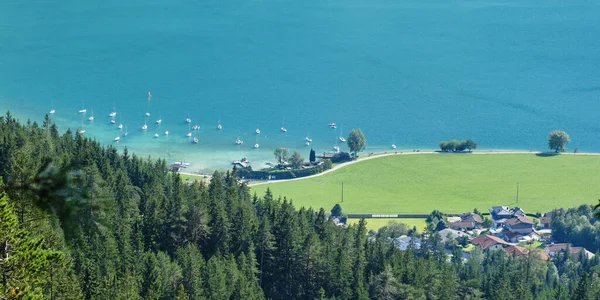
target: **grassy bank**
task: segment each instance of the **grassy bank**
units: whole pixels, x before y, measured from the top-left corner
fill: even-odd
[[[458,213],[475,209],[485,210],[494,205],[520,206],[531,213],[548,211],[560,207],[571,207],[586,203],[594,204],[600,196],[600,156],[584,156],[582,155],[540,156],[530,154],[481,155],[401,155],[382,157],[357,163],[315,178],[257,186],[251,188],[260,195],[269,187],[275,196],[281,195],[293,200],[296,207],[302,206],[329,209],[340,202],[345,213],[428,213],[435,209],[450,213]],[[342,193],[342,181],[344,185],[344,202],[341,203]],[[517,183],[519,183],[519,199],[517,203]]]

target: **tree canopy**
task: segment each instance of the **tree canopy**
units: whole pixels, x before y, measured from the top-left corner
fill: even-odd
[[[365,150],[366,146],[367,146],[366,139],[360,128],[358,129],[353,129],[350,133],[347,139],[347,143],[350,150],[354,155],[356,157],[357,153]]]
[[[568,134],[564,131],[559,130],[555,130],[551,132],[550,133],[548,139],[548,145],[549,149],[553,150],[557,153],[566,151],[566,145],[571,142],[571,140]]]

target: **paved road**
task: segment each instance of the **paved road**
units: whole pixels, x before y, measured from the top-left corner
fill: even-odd
[[[249,186],[255,186],[267,184],[273,184],[283,182],[298,180],[302,180],[321,176],[350,165],[372,159],[395,155],[467,155],[491,155],[514,154],[528,154],[537,155],[544,154],[551,155],[555,153],[551,152],[544,152],[522,151],[489,150],[487,151],[476,151],[469,153],[444,153],[431,151],[419,152],[393,152],[375,153],[370,156],[361,156],[359,159],[337,165],[326,171],[313,175],[291,179],[277,180],[249,184]],[[596,156],[600,156],[600,153],[562,153],[559,155],[573,155]]]

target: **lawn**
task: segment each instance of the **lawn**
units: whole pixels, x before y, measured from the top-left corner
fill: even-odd
[[[425,219],[415,219],[393,218],[370,218],[366,220],[368,229],[376,231],[380,228],[386,226],[389,222],[394,221],[400,223],[406,224],[410,230],[415,226],[416,226],[418,232],[423,232],[426,225]],[[354,224],[358,223],[361,219],[348,219],[347,222],[349,224]]]
[[[428,213],[435,209],[448,213],[459,213],[476,209],[486,211],[493,205],[519,206],[529,213],[544,212],[561,207],[573,207],[583,204],[595,204],[600,195],[600,156],[569,155],[549,156],[538,156],[534,154],[468,155],[422,154],[424,155],[397,155],[362,161],[322,176],[308,179],[256,186],[251,189],[262,196],[269,187],[275,196],[285,196],[293,201],[296,207],[309,206],[317,209],[322,207],[329,211],[336,203],[340,203],[345,213],[385,214],[410,213]],[[344,199],[342,203],[342,182],[344,186]],[[517,182],[519,186],[519,195],[517,203]]]

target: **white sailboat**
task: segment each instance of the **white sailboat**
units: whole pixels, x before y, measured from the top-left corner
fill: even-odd
[[[85,130],[83,126],[83,116],[82,118],[81,123],[81,128],[78,130],[78,134],[83,135],[85,132]]]
[[[116,142],[119,142],[120,141],[120,137],[118,136],[114,138],[115,143]]]
[[[169,131],[167,131],[169,130],[165,131],[164,135],[168,135],[167,136],[169,135]]]
[[[306,141],[310,143],[311,141],[312,143],[312,139],[307,136],[305,139],[306,139]]]
[[[81,109],[77,112],[80,114],[84,114],[88,111],[85,109],[84,101],[82,101],[82,109]]]
[[[391,148],[394,149],[396,149],[398,147],[394,144],[392,144]]]
[[[305,144],[306,146],[310,146],[310,142],[308,141],[306,141]]]
[[[91,116],[87,119],[90,121],[94,121],[94,118],[93,111],[92,109],[92,113]]]
[[[144,125],[142,126],[142,130],[145,130],[143,131],[147,130],[148,127],[146,123],[146,117],[144,120]]]
[[[148,98],[147,107],[145,115],[147,117],[151,116],[150,115],[149,111],[148,113],[149,104],[151,100],[152,95],[151,94],[150,90],[148,93]]]
[[[339,146],[335,145],[334,145],[333,149],[337,152],[340,152],[340,150]]]
[[[55,109],[53,107],[53,100],[52,103],[52,108],[49,112],[50,116],[51,115],[55,114]]]
[[[121,123],[118,125],[118,129],[122,129],[123,127],[123,125]]]
[[[200,126],[196,124],[191,128],[194,130],[199,130],[200,128]]]
[[[222,130],[223,127],[222,126],[220,120],[221,122],[221,118],[219,115],[219,118],[217,128],[218,130]]]
[[[333,129],[336,129],[337,127],[336,123],[335,122],[331,122],[330,124],[329,122],[329,127]]]
[[[243,141],[239,138],[241,137],[237,137],[237,138],[235,142],[236,145],[242,145],[243,143]]]
[[[339,139],[339,141],[344,142],[346,142],[346,139],[344,138],[342,134],[343,130],[344,129],[341,129]]]
[[[186,135],[187,137],[191,137],[192,135],[190,127],[190,125],[188,122],[188,133]]]
[[[113,118],[116,117],[117,114],[115,108],[114,101],[113,103],[113,107],[112,111],[109,115],[109,117]]]
[[[255,132],[257,135],[261,133],[260,129],[257,128],[255,131]]]
[[[199,142],[199,139],[196,137],[193,138],[193,143],[196,144],[200,143]]]
[[[160,125],[162,123],[162,119],[159,113],[159,119],[155,121],[157,122],[156,123]]]
[[[284,125],[285,121],[285,118],[282,122],[282,128],[281,126],[280,130],[285,133],[286,131],[287,133],[287,130]]]
[[[125,137],[129,136],[128,135],[128,131],[127,126],[124,134]]]
[[[191,123],[192,120],[188,117],[187,119],[186,117],[186,122],[189,123]]]
[[[157,133],[155,133],[154,137],[157,138],[159,137],[159,134]]]
[[[254,146],[254,149],[258,149],[259,148],[258,137],[257,135],[256,137],[256,142]]]

